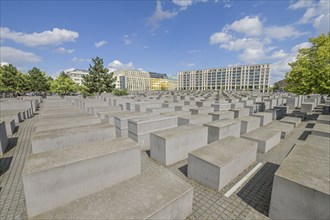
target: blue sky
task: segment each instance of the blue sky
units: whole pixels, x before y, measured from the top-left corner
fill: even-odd
[[[0,32],[1,44],[1,64],[11,63],[24,73],[35,66],[53,77],[58,75],[60,71],[74,68],[83,69],[88,69],[91,59],[97,56],[103,58],[105,66],[112,70],[127,69],[139,69],[167,74],[174,77],[178,71],[196,69],[211,68],[260,63],[271,63],[271,79],[272,83],[284,78],[285,72],[289,71],[288,63],[294,61],[299,48],[310,46],[307,39],[329,32],[329,1],[274,1],[188,0],[158,1],[154,0],[140,1],[40,1],[1,1],[1,28]]]

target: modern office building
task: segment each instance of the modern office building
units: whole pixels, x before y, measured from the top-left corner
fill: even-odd
[[[237,66],[224,68],[217,68],[197,70],[183,71],[178,73],[178,89],[181,90],[259,90],[262,92],[267,92],[269,88],[270,74],[270,64],[260,64],[256,65]]]
[[[120,70],[114,72],[113,75],[116,79],[116,88],[122,89],[126,89],[130,91],[142,91],[159,90],[163,90],[161,89],[167,90],[168,88],[167,81],[168,83],[167,75],[158,73],[144,71],[136,70]]]
[[[82,84],[82,78],[83,80],[82,76],[85,75],[89,74],[90,73],[86,70],[75,69],[75,70],[70,71],[66,72],[67,74],[72,80],[80,85]]]

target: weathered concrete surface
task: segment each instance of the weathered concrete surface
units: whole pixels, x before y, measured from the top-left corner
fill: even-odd
[[[316,144],[321,147],[325,147],[325,148],[330,146],[330,140],[329,138],[313,135],[309,135],[304,142],[306,144],[310,145],[314,145]]]
[[[188,152],[199,148],[207,144],[207,128],[203,126],[189,124],[182,126],[154,132],[150,134],[150,154],[151,158],[157,161],[166,166],[173,164],[184,159],[188,158]]]
[[[319,123],[326,124],[330,124],[330,115],[319,115],[316,122]]]
[[[291,117],[285,117],[281,119],[280,122],[292,124],[295,126],[293,127],[297,127],[301,122],[301,118]]]
[[[219,120],[203,124],[208,128],[208,144],[228,136],[233,136],[238,137],[240,136],[241,122],[240,120],[232,119],[223,119]]]
[[[229,136],[189,153],[188,162],[188,177],[202,184],[218,191],[227,185],[234,178],[256,161],[257,149],[257,143],[252,141],[247,140],[236,137]]]
[[[283,123],[278,121],[274,121],[272,122],[267,125],[266,124],[266,128],[272,128],[270,129],[280,130],[281,132],[281,138],[285,138],[294,128],[294,125],[289,123]]]
[[[249,116],[249,109],[247,108],[243,108],[239,109],[232,109],[228,111],[233,111],[234,113],[234,118],[238,118],[246,116]]]
[[[209,115],[212,115],[212,121],[214,121],[222,119],[234,119],[234,112],[232,111],[218,111],[220,112],[209,113]]]
[[[66,205],[49,212],[37,216],[36,219],[184,219],[192,213],[193,191],[192,187],[175,175],[163,168],[157,168],[142,174],[91,195],[72,202]]]
[[[82,116],[80,117],[67,118],[59,119],[48,119],[40,120],[36,123],[35,127],[35,131],[44,131],[58,129],[70,128],[78,126],[86,125],[97,124],[101,122],[99,117],[89,116]]]
[[[257,129],[252,131],[241,136],[243,138],[254,141],[258,143],[258,152],[261,153],[266,153],[275,146],[280,143],[281,137],[281,131],[279,130],[267,128],[259,128]]]
[[[0,158],[3,155],[6,150],[6,149],[8,145],[8,138],[6,130],[5,123],[3,120],[1,123],[0,121]]]
[[[30,218],[42,213],[48,211],[72,201],[103,189],[139,174],[140,172],[140,148],[135,142],[127,138],[120,138],[108,141],[96,142],[64,149],[39,153],[30,155],[27,160],[23,172],[23,183],[28,215]]]
[[[250,116],[261,118],[260,119],[260,127],[262,127],[272,122],[272,115],[273,117],[272,113],[268,112],[259,112],[261,113],[257,113]]]
[[[330,124],[316,123],[312,130],[311,134],[314,135],[323,137],[330,138]]]
[[[99,140],[112,139],[116,138],[115,131],[115,127],[111,125],[107,124],[96,124],[94,125],[87,125],[70,128],[52,130],[48,131],[34,132],[31,137],[32,148],[32,152],[35,153],[64,148],[86,143]]]
[[[240,134],[244,134],[254,130],[260,127],[260,122],[261,118],[258,117],[246,116],[238,119],[242,122],[241,123]]]
[[[143,150],[147,150],[150,149],[150,133],[153,132],[166,129],[171,128],[177,127],[178,121],[178,117],[176,116],[158,115],[154,115],[156,116],[151,116],[132,119],[128,119],[128,137],[129,137],[140,144]]]
[[[212,116],[207,114],[195,114],[197,115],[180,116],[179,115],[178,122],[178,126],[187,125],[185,124],[190,124],[203,125],[204,123],[211,122],[212,120]]]
[[[330,219],[330,190],[329,186],[330,178],[329,166],[330,162],[329,158],[330,148],[321,146],[320,146],[315,143],[311,145],[296,145],[291,152],[285,159],[275,174],[274,179],[269,217],[273,219]]]

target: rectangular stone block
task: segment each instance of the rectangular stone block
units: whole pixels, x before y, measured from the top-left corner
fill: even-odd
[[[99,117],[89,116],[83,116],[79,117],[58,119],[50,119],[40,120],[36,123],[34,131],[45,131],[59,129],[70,128],[85,125],[97,124],[101,122]]]
[[[221,111],[217,112],[211,113],[208,114],[212,116],[212,121],[214,121],[222,119],[234,119],[234,112],[232,111]]]
[[[203,126],[189,124],[182,126],[178,127],[154,132],[150,134],[150,154],[152,159],[154,159],[164,165],[167,166],[188,158],[188,152],[199,148],[207,144],[207,128]]]
[[[311,145],[315,145],[317,143],[318,146],[326,148],[330,146],[330,140],[329,138],[313,135],[309,135],[304,142],[304,144]]]
[[[212,107],[199,107],[195,108],[190,108],[190,111],[192,115],[201,114],[207,114],[213,112],[214,112],[214,108]]]
[[[8,138],[6,130],[5,123],[3,120],[1,123],[0,121],[0,157],[4,154],[7,148],[8,144]]]
[[[281,119],[280,122],[292,124],[295,126],[293,127],[297,127],[301,122],[301,118],[293,117],[285,117]]]
[[[211,104],[211,107],[213,107],[215,112],[219,111],[223,111],[231,109],[231,105],[233,104],[229,103],[214,103],[216,104]]]
[[[316,123],[312,130],[311,134],[314,135],[323,137],[330,138],[330,124],[328,124]]]
[[[293,124],[278,122],[280,121],[274,121],[272,122],[267,125],[266,124],[266,128],[272,128],[270,129],[280,130],[281,132],[281,138],[286,138],[289,133],[294,129],[294,125]]]
[[[234,113],[234,118],[238,118],[246,116],[249,116],[249,109],[245,108],[240,108],[242,109],[232,109],[228,111],[233,111]]]
[[[248,133],[242,135],[241,138],[243,138],[254,141],[258,143],[258,152],[261,153],[266,153],[275,146],[280,143],[281,137],[281,131],[273,129],[267,128],[259,128],[257,129],[252,131]]]
[[[139,118],[131,119],[128,120],[128,137],[129,137],[140,144],[141,144],[142,149],[146,150],[150,149],[150,133],[153,132],[166,129],[171,128],[177,127],[178,123],[178,116],[156,115],[156,116],[152,116]]]
[[[189,153],[188,160],[188,177],[198,182],[203,185],[219,191],[229,183],[252,164],[256,161],[257,149],[257,145],[255,142],[235,137],[229,136]]]
[[[260,120],[262,120],[258,117],[249,116],[245,116],[238,119],[239,120],[241,121],[240,134],[244,134],[252,131],[260,127]]]
[[[219,120],[204,124],[208,129],[208,144],[216,141],[220,139],[224,138],[228,136],[233,136],[238,137],[240,136],[241,122],[240,120],[230,119],[221,119]]]
[[[187,125],[185,124],[190,124],[203,125],[205,123],[210,122],[212,121],[212,117],[211,115],[203,114],[199,114],[197,115],[179,116],[178,121],[178,126]]]
[[[186,219],[192,213],[193,193],[193,187],[188,184],[172,173],[165,168],[159,167],[135,177],[78,200],[36,217],[36,219]]]
[[[81,145],[74,147],[53,151],[49,151],[30,155],[27,160],[23,172],[23,183],[27,209],[28,217],[31,218],[42,213],[66,204],[72,201],[96,192],[115,184],[140,174],[140,149],[136,143],[127,138],[120,138],[109,141],[95,142],[92,144]]]
[[[290,110],[294,110],[297,106],[298,108],[298,97],[287,97],[286,104],[286,106],[288,106]]]
[[[300,112],[309,113],[309,112],[313,112],[313,111],[315,107],[316,106],[312,103],[302,103],[301,105]]]
[[[71,128],[59,129],[47,131],[36,132],[32,133],[31,139],[32,151],[34,153],[48,151],[65,148],[95,141],[99,140],[112,139],[116,138],[115,131],[115,127],[111,125],[107,124],[97,124],[93,125],[78,126]]]
[[[231,103],[231,109],[235,109],[242,108],[244,107],[244,103],[238,102],[234,103]]]
[[[319,115],[316,122],[318,123],[325,124],[330,124],[330,116],[328,115]]]
[[[272,115],[273,117],[272,113],[266,112],[262,112],[254,114],[251,116],[260,118],[260,127],[264,126],[272,122]]]
[[[161,107],[159,108],[148,108],[147,107],[146,112],[151,113],[156,113],[160,114],[158,113],[169,112],[173,112],[174,110],[175,109],[170,107],[164,108],[165,107]]]
[[[269,217],[273,219],[330,219],[330,194],[329,181],[330,177],[329,170],[329,166],[330,162],[329,157],[330,152],[328,147],[319,146],[316,142],[310,145],[296,145],[287,157],[285,158],[280,167],[276,172],[274,177],[270,207]]]

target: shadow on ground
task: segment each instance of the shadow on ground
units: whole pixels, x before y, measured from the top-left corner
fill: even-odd
[[[311,131],[304,131],[298,139],[299,140],[303,140],[304,142],[311,133]]]
[[[10,156],[10,157],[1,158],[0,161],[0,176],[1,176],[6,172],[9,170],[13,157],[14,156]]]
[[[245,202],[259,212],[268,217],[270,204],[272,189],[273,181],[275,172],[278,170],[279,166],[278,164],[267,162],[254,176],[251,180],[247,182],[243,188],[236,195],[241,198]]]
[[[8,152],[15,147],[17,145],[18,137],[10,137],[12,138],[8,138],[8,145],[5,151],[6,154]]]
[[[188,164],[185,165],[178,168],[187,178],[188,167]]]

